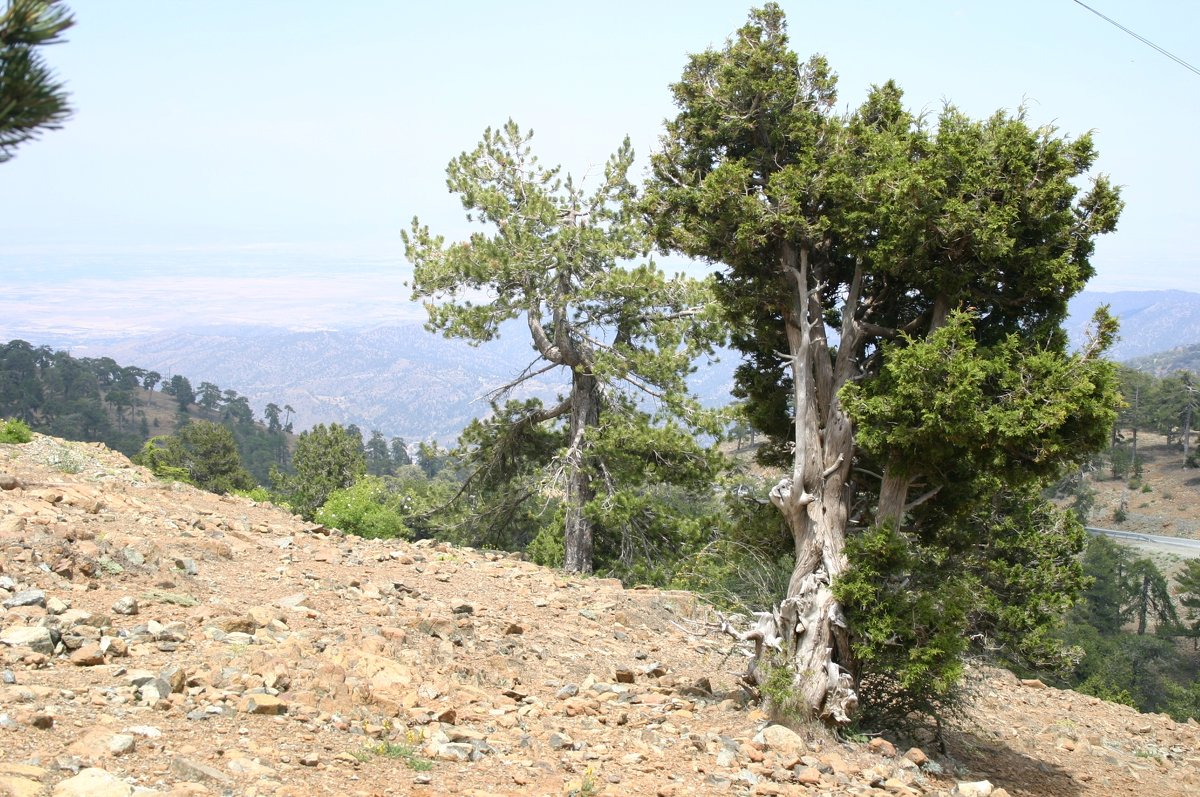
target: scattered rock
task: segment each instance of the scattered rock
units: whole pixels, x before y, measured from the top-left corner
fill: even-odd
[[[69,660],[73,665],[83,667],[100,665],[105,663],[105,656],[99,644],[89,644],[81,647],[76,650],[70,655]]]
[[[25,647],[36,653],[50,655],[54,653],[55,645],[50,629],[39,626],[15,626],[4,630],[0,635],[0,643],[13,647]]]
[[[873,737],[868,744],[868,748],[879,755],[889,758],[893,758],[897,756],[897,751],[894,745],[887,740],[881,737]]]
[[[4,608],[8,609],[26,606],[34,606],[45,607],[46,603],[46,596],[44,591],[39,589],[27,589],[14,594],[3,602]]]
[[[245,696],[240,702],[238,708],[242,713],[268,715],[276,715],[287,714],[287,704],[277,696],[266,694],[253,694]]]
[[[126,616],[131,616],[139,614],[139,604],[135,597],[126,595],[120,598],[112,604],[111,609],[115,614]]]
[[[186,780],[199,782],[228,783],[231,779],[219,770],[207,765],[177,755],[171,760],[170,769],[175,775]]]
[[[787,727],[777,724],[766,727],[755,739],[780,756],[802,757],[809,751],[803,738]]]
[[[101,768],[88,768],[81,771],[76,775],[57,784],[53,791],[53,797],[130,797],[133,793],[133,787]]]

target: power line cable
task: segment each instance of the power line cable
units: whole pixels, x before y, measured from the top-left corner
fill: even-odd
[[[1197,75],[1200,76],[1200,68],[1196,67],[1146,38],[1140,35],[1079,0],[1074,0],[1074,2],[1155,50]]]

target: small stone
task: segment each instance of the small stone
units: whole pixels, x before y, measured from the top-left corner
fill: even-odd
[[[812,785],[819,784],[821,780],[821,772],[817,769],[813,767],[806,767],[799,770],[795,773],[795,781],[804,785]]]
[[[155,635],[155,640],[162,642],[180,642],[185,641],[188,637],[186,626],[183,622],[175,621],[165,624]]]
[[[790,729],[778,724],[768,726],[754,739],[763,744],[770,750],[782,757],[794,757],[799,758],[808,752],[804,739]]]
[[[555,695],[556,699],[563,700],[578,695],[579,691],[579,687],[575,684],[569,683],[560,688]]]
[[[922,766],[929,760],[927,755],[922,749],[915,747],[911,747],[904,755],[905,758],[918,766]]]
[[[136,747],[136,742],[134,736],[129,734],[119,733],[121,734],[115,734],[108,740],[108,749],[111,755],[118,756],[133,752]]]
[[[1021,679],[1020,683],[1024,686],[1031,689],[1047,689],[1046,684],[1039,679]]]
[[[100,641],[100,647],[106,654],[115,657],[123,657],[128,655],[128,643],[124,639],[117,637],[103,636]]]
[[[567,734],[557,732],[550,735],[547,741],[551,749],[557,750],[573,748],[574,740]]]
[[[134,791],[131,786],[105,770],[93,767],[84,769],[76,775],[57,784],[53,791],[53,797],[130,797]]]
[[[39,797],[44,794],[43,785],[36,780],[16,774],[2,774],[0,778],[0,793],[8,797]]]
[[[126,616],[132,616],[139,614],[139,607],[137,599],[132,596],[123,596],[112,604],[111,609],[115,614]]]
[[[30,606],[36,606],[45,607],[46,603],[45,591],[38,589],[27,589],[16,593],[2,603],[4,607],[9,609],[17,607]]]
[[[285,609],[312,608],[309,596],[304,593],[296,593],[280,599],[275,604]]]
[[[172,759],[170,766],[172,773],[185,780],[200,782],[213,782],[224,783],[230,781],[227,775],[212,767],[183,757],[177,756]]]
[[[994,790],[994,786],[990,781],[984,780],[975,782],[961,782],[957,783],[951,792],[952,797],[992,797]]]
[[[7,490],[15,490],[23,487],[22,482],[15,476],[5,473],[7,474],[0,474],[0,489]]]
[[[475,748],[470,744],[453,742],[439,745],[436,750],[435,755],[438,759],[442,760],[462,762],[466,762],[471,760]]]
[[[82,667],[89,666],[97,666],[105,663],[105,658],[103,652],[98,644],[88,644],[79,648],[72,653],[69,660],[73,665]]]
[[[55,719],[52,715],[45,713],[35,713],[31,719],[30,723],[33,727],[38,729],[47,730],[53,727],[55,723]]]
[[[622,683],[631,684],[635,682],[635,675],[633,670],[627,667],[618,667],[615,671],[615,679],[617,683]]]
[[[187,682],[187,673],[183,668],[178,665],[172,664],[160,671],[159,678],[168,683],[172,693],[180,693],[184,692]]]
[[[314,752],[310,752],[300,757],[299,762],[302,766],[311,767],[317,767],[320,763],[320,758],[318,753]]]
[[[525,631],[524,627],[516,623],[510,623],[505,630],[505,635],[522,635]]]
[[[70,609],[70,604],[55,596],[47,599],[46,604],[47,613],[54,616],[58,616],[63,614]]]
[[[238,707],[241,712],[250,714],[269,715],[281,715],[287,713],[287,704],[278,697],[266,694],[252,694],[243,698]]]
[[[156,727],[145,725],[129,726],[123,730],[123,733],[131,734],[137,736],[149,739],[156,739],[162,736],[162,730]]]
[[[27,647],[33,652],[48,655],[53,655],[55,644],[51,633],[48,628],[37,626],[16,626],[6,629],[0,636],[0,643],[14,647]]]
[[[897,753],[895,746],[887,740],[881,737],[873,737],[868,744],[868,748],[875,753],[884,757],[891,758],[895,757]]]

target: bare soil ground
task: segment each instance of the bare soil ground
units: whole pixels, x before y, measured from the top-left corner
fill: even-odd
[[[977,667],[968,715],[947,733],[947,751],[892,746],[899,739],[839,740],[814,727],[792,733],[774,726],[736,683],[744,662],[728,638],[714,635],[706,608],[688,593],[624,589],[617,581],[567,577],[505,555],[436,543],[362,540],[304,522],[272,506],[165,484],[103,447],[38,436],[30,444],[0,447],[0,795],[405,795],[966,795],[1184,795],[1200,793],[1200,728]]]
[[[1089,517],[1089,525],[1150,534],[1200,539],[1200,469],[1185,468],[1182,451],[1174,446],[1168,446],[1164,436],[1146,433],[1139,433],[1138,455],[1144,462],[1140,484],[1131,488],[1129,479],[1114,479],[1107,468],[1091,473],[1087,481],[1096,492],[1094,505]],[[1125,520],[1115,519],[1123,499],[1126,506]]]

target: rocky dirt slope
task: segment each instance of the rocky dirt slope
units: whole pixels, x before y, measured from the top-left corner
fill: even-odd
[[[704,609],[687,593],[624,589],[613,580],[569,578],[510,557],[428,542],[366,541],[315,527],[270,506],[161,483],[106,449],[38,436],[30,444],[0,447],[0,795],[279,795],[741,795],[1180,795],[1200,793],[1200,729],[980,668],[974,673],[971,713],[948,735],[948,753],[897,748],[885,737],[844,743],[813,729],[796,734],[774,725],[735,686],[743,664],[727,639],[706,632]]]
[[[1200,470],[1183,467],[1183,455],[1177,447],[1167,445],[1165,436],[1142,432],[1139,437],[1139,457],[1144,463],[1143,475],[1137,482],[1141,488],[1129,489],[1127,479],[1113,479],[1107,467],[1098,469],[1089,474],[1088,483],[1095,492],[1095,500],[1089,519],[1089,525],[1150,534],[1200,539]],[[1117,511],[1124,504],[1125,520],[1118,520]]]

